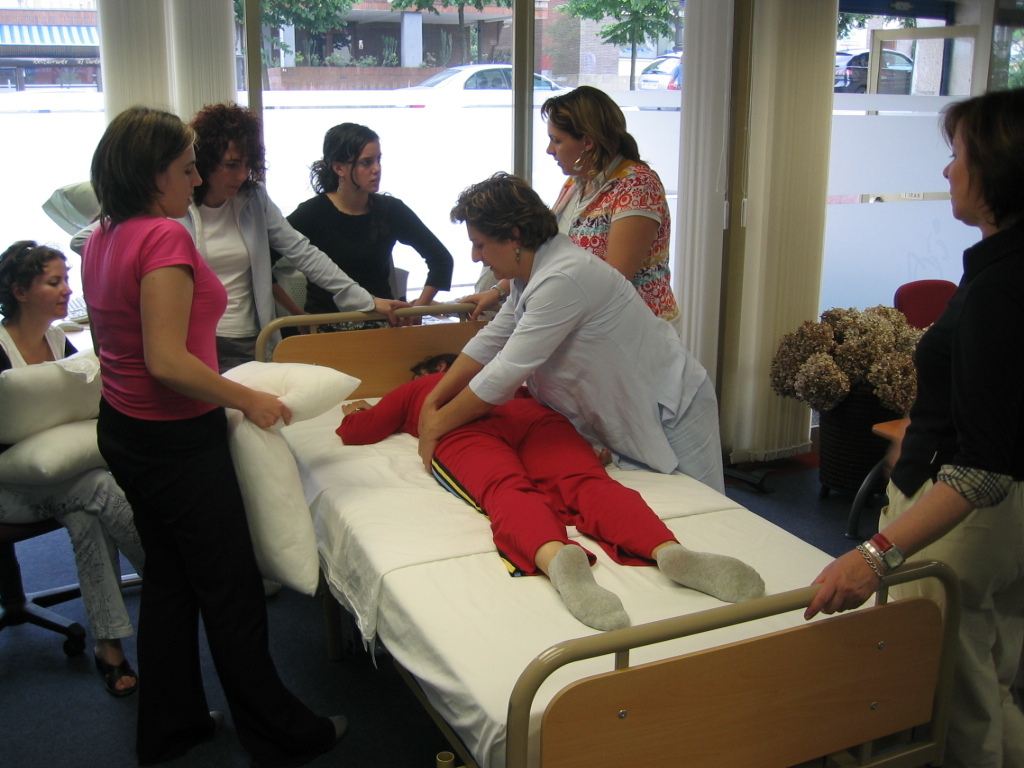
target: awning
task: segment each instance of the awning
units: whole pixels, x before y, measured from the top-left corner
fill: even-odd
[[[55,26],[33,25],[0,25],[0,46],[50,46],[73,47],[90,47],[97,48],[99,44],[98,28],[94,26]]]

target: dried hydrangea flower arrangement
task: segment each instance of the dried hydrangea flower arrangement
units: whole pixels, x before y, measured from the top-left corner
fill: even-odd
[[[830,309],[823,313],[818,323],[806,321],[796,331],[783,336],[771,365],[770,373],[772,389],[780,395],[797,399],[820,411],[828,411],[843,401],[853,387],[860,385],[869,386],[885,408],[897,412],[908,410],[916,395],[916,376],[913,353],[923,331],[909,326],[904,315],[894,308],[880,305],[863,310],[851,309]]]

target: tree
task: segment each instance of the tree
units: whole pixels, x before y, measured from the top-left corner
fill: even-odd
[[[837,40],[841,40],[848,39],[853,30],[866,28],[868,20],[874,17],[864,14],[839,13],[838,17],[837,30]],[[898,23],[901,28],[916,28],[916,19],[909,17],[883,16],[883,21],[885,24]]]
[[[278,28],[291,26],[308,31],[312,35],[321,35],[335,30],[342,29],[346,26],[345,18],[352,9],[352,0],[320,0],[314,3],[291,0],[261,0],[261,28]],[[234,0],[235,17],[240,24],[244,23],[244,0]]]
[[[344,26],[344,19],[351,10],[353,3],[349,0],[320,0],[314,3],[305,3],[292,0],[261,0],[261,26],[276,28],[287,26],[293,26],[316,33],[326,33]],[[241,24],[244,17],[244,0],[234,0],[236,18]]]
[[[439,15],[436,5],[446,8],[456,7],[458,12],[459,33],[458,38],[458,59],[460,64],[469,63],[466,56],[465,11],[466,6],[470,6],[481,12],[486,5],[494,5],[500,7],[511,7],[513,0],[391,0],[392,8],[397,10],[414,9],[420,11],[426,11]]]
[[[645,40],[674,35],[674,27],[679,3],[673,0],[600,0],[569,0],[560,8],[572,16],[599,21],[612,18],[615,22],[605,26],[598,32],[602,40],[620,46],[630,45],[631,49],[630,89],[635,90],[637,48]]]

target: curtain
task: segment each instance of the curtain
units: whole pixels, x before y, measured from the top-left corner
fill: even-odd
[[[140,105],[169,110],[187,120],[203,105],[236,98],[233,0],[98,0],[105,109],[108,121],[128,107]]]
[[[673,286],[681,311],[681,334],[684,342],[714,379],[718,379],[719,349],[719,319],[722,308],[723,233],[727,214],[727,198],[732,36],[734,19],[732,2],[717,0],[691,0],[686,7],[682,107],[680,126],[680,162],[678,206],[673,219],[677,252]]]
[[[723,268],[719,379],[723,448],[729,462],[764,461],[804,451],[809,447],[809,410],[806,405],[776,396],[769,385],[769,365],[782,335],[817,316],[824,236],[837,8],[837,0],[735,0],[733,113],[729,191],[730,211]]]

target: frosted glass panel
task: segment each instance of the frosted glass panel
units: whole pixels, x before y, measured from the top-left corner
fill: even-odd
[[[891,305],[896,288],[904,283],[920,279],[943,279],[958,283],[962,274],[962,251],[980,239],[980,230],[962,224],[951,217],[949,200],[897,203],[829,205],[826,226],[826,256],[822,277],[821,310],[833,307],[866,307],[880,304]]]
[[[897,286],[916,279],[936,278],[958,282],[962,272],[962,251],[980,238],[979,230],[961,225],[951,215],[947,183],[941,174],[950,157],[938,124],[941,107],[957,99],[948,97],[836,94],[834,105],[826,230],[820,307],[862,307],[891,303]]]

